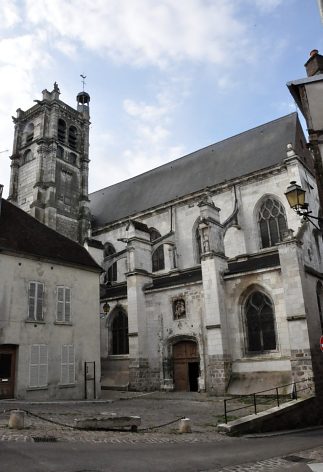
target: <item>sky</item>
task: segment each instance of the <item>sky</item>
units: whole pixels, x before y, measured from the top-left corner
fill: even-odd
[[[61,92],[60,99],[75,108],[77,93],[83,89],[80,74],[86,75],[85,90],[91,95],[90,161],[89,188],[91,192],[129,178],[204,147],[294,111],[296,107],[286,85],[288,81],[306,77],[304,66],[312,49],[317,49],[323,54],[323,29],[316,0],[0,0],[0,183],[4,184],[4,197],[8,196],[14,126],[12,120],[17,108],[26,110],[35,104],[33,100],[42,98],[42,89],[52,90],[56,80]]]

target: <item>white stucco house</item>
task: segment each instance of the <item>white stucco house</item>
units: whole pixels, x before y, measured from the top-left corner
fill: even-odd
[[[1,205],[0,216],[0,398],[12,398],[34,400],[95,398],[100,395],[100,351],[98,342],[99,336],[99,284],[100,268],[83,247],[44,225],[28,214],[5,200],[0,198]]]

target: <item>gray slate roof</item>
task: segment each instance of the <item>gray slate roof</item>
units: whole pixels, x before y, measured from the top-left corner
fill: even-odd
[[[62,263],[66,265],[70,264],[88,270],[100,272],[102,270],[84,247],[44,225],[24,211],[2,198],[1,202],[0,223],[0,254],[3,252],[11,253],[23,256],[31,256],[45,260]]]
[[[297,113],[293,113],[199,150],[140,175],[90,194],[90,206],[94,229],[137,213],[194,192],[202,190],[208,186],[212,186],[282,163],[286,156],[287,144],[291,142],[297,154],[307,156],[306,143],[298,118]],[[301,139],[304,144],[304,150],[301,144]]]

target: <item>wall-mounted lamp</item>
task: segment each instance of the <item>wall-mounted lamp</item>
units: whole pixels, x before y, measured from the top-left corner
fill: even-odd
[[[303,217],[305,221],[309,221],[318,230],[322,231],[321,226],[323,226],[323,218],[317,217],[312,215],[312,211],[309,208],[309,204],[305,202],[305,197],[306,191],[299,185],[295,181],[291,181],[289,186],[287,188],[285,195],[291,208],[295,211],[298,215]],[[317,226],[312,220],[317,220],[320,226]]]

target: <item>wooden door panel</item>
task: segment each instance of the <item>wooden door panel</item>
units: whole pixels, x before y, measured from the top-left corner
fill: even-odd
[[[16,348],[0,347],[0,398],[14,398],[15,373],[15,358]]]
[[[188,374],[187,363],[185,362],[175,362],[174,365],[174,376],[175,390],[178,391],[187,391],[188,387]]]

